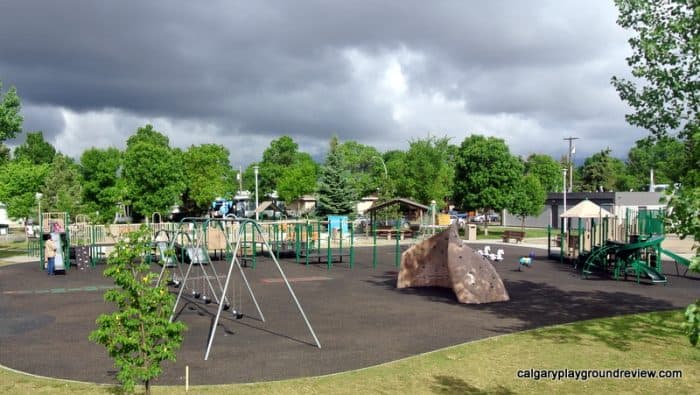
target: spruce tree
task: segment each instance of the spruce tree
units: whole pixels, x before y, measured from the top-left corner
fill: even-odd
[[[330,149],[324,165],[322,167],[317,189],[318,197],[316,212],[321,217],[329,215],[347,215],[353,212],[356,196],[349,183],[349,175],[346,169],[343,168],[341,158],[337,150],[338,142],[337,137],[333,137],[330,143]]]

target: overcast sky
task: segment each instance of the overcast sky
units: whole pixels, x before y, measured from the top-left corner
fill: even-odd
[[[578,160],[609,146],[617,157],[626,158],[628,149],[648,132],[626,125],[624,116],[629,110],[609,83],[612,75],[627,76],[627,33],[615,24],[617,12],[611,0],[551,1],[298,1],[50,1],[0,1],[0,78],[6,87],[16,86],[23,102],[24,131],[40,130],[59,151],[77,158],[87,147],[124,147],[126,138],[148,122],[178,147],[214,142],[229,148],[233,166],[257,161],[272,139],[290,134],[303,150],[321,159],[331,135],[377,147],[381,151],[407,148],[409,140],[431,136],[450,136],[456,145],[471,133],[502,137],[515,154],[546,153],[558,158],[567,152],[566,136],[580,137],[575,148]],[[9,143],[22,143],[24,136]]]

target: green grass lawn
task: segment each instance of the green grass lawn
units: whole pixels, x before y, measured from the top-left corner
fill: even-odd
[[[14,242],[0,242],[0,259],[20,255],[25,255],[27,251],[27,241],[16,241]]]
[[[378,394],[489,394],[550,393],[573,394],[610,393],[622,394],[657,393],[689,394],[697,393],[700,382],[700,348],[693,348],[680,330],[681,311],[671,311],[578,322],[493,338],[457,346],[369,368],[326,376],[265,383],[192,387],[189,393],[220,394]],[[34,377],[0,369],[0,393],[19,394],[109,394],[118,392],[115,387],[75,383]],[[648,378],[565,380],[518,378],[518,370],[540,370],[583,369],[588,370],[621,369],[680,370],[683,378],[668,379]],[[184,386],[161,386],[153,388],[155,394],[185,394]]]

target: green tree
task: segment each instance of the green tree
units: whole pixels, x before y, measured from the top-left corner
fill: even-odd
[[[184,176],[186,180],[186,188],[184,204],[188,211],[192,211],[196,215],[200,215],[206,212],[213,200],[218,197],[222,197],[232,193],[237,186],[233,170],[229,161],[229,152],[224,146],[217,144],[205,144],[197,146],[191,146],[183,155]]]
[[[147,395],[150,393],[150,382],[161,374],[161,362],[167,360],[174,361],[183,339],[184,324],[177,322],[170,322],[170,316],[176,300],[164,285],[152,286],[158,275],[151,271],[150,265],[143,257],[151,253],[152,243],[149,229],[143,225],[138,231],[129,234],[126,238],[119,241],[110,255],[104,275],[113,279],[117,288],[106,291],[104,297],[105,301],[113,303],[118,307],[114,313],[100,315],[96,321],[98,328],[89,335],[90,340],[104,346],[118,369],[117,378],[127,392],[132,392],[137,383],[144,383]]]
[[[683,152],[681,156],[684,164],[683,168],[683,172],[680,178],[681,183],[689,187],[700,187],[700,130],[687,138]]]
[[[581,174],[581,179],[580,190],[589,191],[597,191],[602,188],[606,191],[615,191],[613,190],[623,191],[631,189],[633,183],[627,175],[627,171],[624,162],[611,156],[611,150],[606,148],[586,159],[580,170]]]
[[[17,147],[14,152],[15,159],[20,160],[25,159],[35,164],[51,164],[56,154],[56,150],[50,143],[45,140],[41,131],[35,132],[28,132],[25,143]]]
[[[696,241],[695,247],[696,253],[698,250],[697,241],[700,240],[700,222],[698,214],[700,211],[700,187],[694,186],[688,187],[684,186],[675,191],[669,202],[670,208],[667,223],[670,231],[676,233],[682,238],[690,236]],[[683,326],[693,347],[697,345],[700,339],[700,298],[687,307],[685,313],[686,321]],[[700,256],[696,255],[691,261],[689,268],[691,271],[700,272]]]
[[[348,171],[350,187],[357,193],[356,200],[366,196],[374,194],[384,186],[387,181],[388,175],[388,171],[385,174],[383,158],[376,148],[358,143],[354,141],[347,141],[338,145],[338,153],[340,157],[343,168]]]
[[[537,178],[545,192],[561,192],[563,180],[562,171],[562,165],[550,156],[545,154],[530,154],[524,164],[526,174],[531,174]]]
[[[432,136],[426,138],[411,141],[408,150],[403,158],[403,172],[397,181],[397,193],[421,203],[428,204],[434,199],[440,207],[445,207],[448,199],[452,196],[452,190],[455,177],[454,161],[457,150],[455,146],[451,145],[448,137],[439,138]]]
[[[49,165],[45,164],[36,165],[28,161],[24,160],[16,161],[14,160],[0,168],[0,201],[4,202],[7,206],[8,216],[15,219],[34,217],[38,210],[36,197],[36,193],[42,190],[46,176],[49,172]]]
[[[0,143],[0,167],[9,162],[11,158],[11,152],[10,148],[2,143]]]
[[[312,159],[310,155],[306,153],[298,152],[295,156],[294,164],[284,169],[277,183],[277,190],[280,200],[290,202],[301,196],[312,193],[315,191],[319,170],[318,164]]]
[[[278,139],[271,141],[270,146],[263,153],[262,161],[248,166],[243,176],[245,189],[253,192],[255,188],[254,166],[259,166],[258,187],[260,196],[270,195],[272,192],[276,192],[281,200],[291,201],[305,194],[315,191],[319,168],[308,153],[298,151],[298,145],[290,136],[283,136]]]
[[[49,169],[49,173],[45,178],[42,190],[42,207],[47,211],[67,212],[73,215],[83,212],[81,193],[81,182],[80,169],[73,159],[60,153],[55,155]]]
[[[455,204],[464,209],[475,209],[486,213],[491,210],[500,211],[511,206],[514,197],[512,192],[516,187],[521,178],[524,168],[522,162],[516,157],[510,154],[509,148],[503,140],[493,137],[486,137],[479,135],[472,135],[464,140],[461,144],[457,156],[454,189],[454,198]],[[488,232],[488,221],[484,221]]]
[[[278,182],[283,176],[284,170],[294,165],[297,159],[298,145],[290,136],[283,136],[271,141],[270,145],[263,153],[262,161],[258,165],[260,166],[259,173],[259,193],[264,196],[276,191]]]
[[[406,183],[402,180],[405,178],[406,170],[406,158],[407,154],[405,151],[397,150],[391,150],[384,153],[382,156],[386,165],[389,176],[387,182],[383,184],[379,191],[379,197],[382,201],[391,199],[393,197],[401,195],[402,196],[409,196],[403,193],[404,191],[399,192],[400,186],[403,187]]]
[[[699,36],[700,16],[700,5],[697,0],[669,0],[663,1],[641,0],[615,0],[620,13],[617,21],[620,26],[633,32],[633,36],[628,41],[634,53],[626,59],[636,80],[632,81],[613,77],[612,82],[621,97],[633,110],[627,117],[628,123],[648,129],[656,139],[676,132],[686,146],[682,156],[679,172],[683,186],[669,203],[671,214],[671,228],[683,235],[692,235],[698,240],[700,225],[698,218],[700,195],[700,124],[700,40]],[[686,328],[692,345],[697,345],[700,325],[700,299],[686,309]],[[693,270],[700,271],[696,257],[691,266]]]
[[[97,221],[104,223],[111,222],[115,217],[118,203],[123,201],[125,197],[125,188],[123,182],[120,182],[119,175],[122,159],[122,153],[116,148],[99,149],[94,147],[83,152],[80,161],[80,169],[82,177],[82,195],[86,212],[95,213]]]
[[[682,166],[684,146],[682,142],[674,137],[666,136],[657,139],[649,137],[639,140],[635,144],[630,150],[628,154],[627,165],[627,170],[633,181],[635,189],[641,190],[644,186],[649,184],[650,178],[650,170],[654,169],[654,180],[656,184],[673,184],[680,181],[682,175],[678,173]]]
[[[337,137],[333,137],[330,142],[330,148],[324,164],[321,169],[317,192],[318,198],[316,209],[316,213],[321,217],[329,215],[347,215],[353,213],[355,201],[352,197],[356,195],[352,190],[348,181],[348,171],[343,169],[340,156],[337,151],[338,143]]]
[[[532,174],[525,174],[515,186],[513,190],[513,194],[511,202],[508,207],[508,211],[521,219],[521,229],[524,229],[525,218],[529,216],[538,216],[543,210],[546,198],[546,193],[539,181],[538,177]]]
[[[22,130],[23,117],[20,115],[21,105],[20,99],[14,87],[11,87],[8,91],[3,94],[2,89],[2,81],[0,81],[0,143],[17,136]]]
[[[626,60],[631,69],[634,80],[612,77],[612,83],[621,97],[634,111],[625,117],[629,123],[649,130],[654,136],[660,137],[676,131],[685,139],[700,129],[700,119],[698,113],[700,106],[700,47],[698,39],[700,20],[699,4],[697,0],[614,0],[620,12],[616,22],[622,27],[632,31],[634,35],[628,40],[633,52]]]
[[[144,217],[150,216],[153,212],[169,213],[174,205],[181,204],[181,196],[185,188],[183,177],[181,154],[179,150],[171,149],[168,144],[168,138],[153,129],[152,125],[148,125],[138,129],[137,133],[129,138],[123,159],[123,170],[122,174],[134,212]]]

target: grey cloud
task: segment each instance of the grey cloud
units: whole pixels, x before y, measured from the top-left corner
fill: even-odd
[[[401,64],[409,85],[409,94],[441,94],[449,99],[466,101],[462,112],[484,115],[510,113],[536,120],[550,132],[580,127],[580,133],[606,135],[625,112],[609,86],[610,74],[624,69],[624,54],[619,52],[623,33],[614,25],[615,9],[608,3],[546,1],[538,2],[504,1],[484,2],[440,1],[351,2],[343,1],[214,1],[206,2],[134,1],[111,2],[77,1],[48,2],[30,1],[0,3],[3,22],[0,26],[0,80],[17,86],[23,99],[41,108],[65,108],[78,113],[118,110],[133,115],[128,121],[114,120],[117,129],[131,134],[134,120],[166,118],[175,122],[214,123],[216,136],[254,136],[269,139],[288,133],[315,151],[324,147],[330,134],[390,148],[425,135],[392,119],[391,99],[375,100],[367,81],[353,81],[353,71],[343,53],[350,48],[378,57],[405,49],[421,56],[421,62]],[[65,127],[60,119],[33,112],[27,125],[36,124],[53,135]],[[457,129],[468,130],[470,125],[456,125]],[[418,134],[405,136],[407,129]]]

